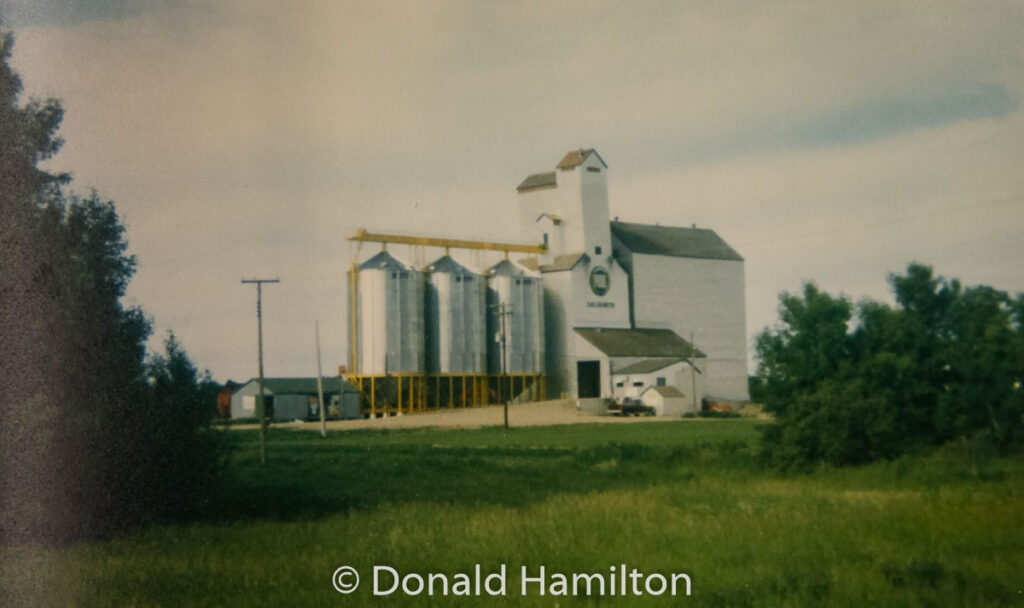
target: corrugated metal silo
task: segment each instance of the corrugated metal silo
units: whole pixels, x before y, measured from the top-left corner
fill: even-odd
[[[409,374],[423,373],[425,349],[424,338],[424,298],[423,273],[411,265],[398,259],[386,251],[382,251],[359,266],[357,307],[358,355],[358,373],[362,375]]]
[[[483,276],[458,263],[449,256],[445,255],[427,267],[426,331],[427,339],[427,368],[431,373],[448,374],[474,374],[487,372],[486,349],[486,309],[485,286]]]
[[[504,260],[487,270],[488,297],[488,341],[489,363],[492,372],[510,374],[542,374],[544,370],[544,316],[542,279],[540,275],[508,260]],[[503,365],[501,353],[502,316],[504,320],[505,356]]]

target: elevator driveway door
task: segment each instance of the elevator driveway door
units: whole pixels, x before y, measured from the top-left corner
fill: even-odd
[[[600,397],[600,361],[577,361],[577,376],[578,398],[596,398]]]

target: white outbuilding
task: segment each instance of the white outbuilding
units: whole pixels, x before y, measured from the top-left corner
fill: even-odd
[[[688,399],[679,389],[673,386],[654,386],[647,389],[641,396],[640,400],[644,405],[654,408],[656,416],[681,416],[687,413],[696,413],[696,410],[692,408]]]
[[[632,364],[612,369],[612,376],[614,384],[613,393],[616,400],[621,403],[626,400],[641,400],[642,395],[651,388],[668,386],[677,389],[686,401],[685,409],[698,411],[703,395],[703,358],[699,357],[689,358],[655,358],[642,360]]]

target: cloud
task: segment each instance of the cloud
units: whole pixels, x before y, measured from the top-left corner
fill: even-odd
[[[889,136],[908,130],[936,127],[963,120],[973,120],[1004,117],[1020,108],[1020,101],[1017,95],[1003,86],[987,84],[972,84],[958,90],[944,91],[929,96],[907,99],[891,99],[870,103],[859,107],[843,108],[838,112],[797,128],[790,136],[792,143],[818,147],[851,143]]]
[[[89,2],[68,3],[60,0],[7,0],[0,7],[0,16],[9,27],[19,27],[45,25],[73,25],[98,20],[123,19],[134,17],[142,11],[144,4],[125,0],[96,0]]]
[[[209,4],[203,0],[92,0],[81,2],[62,0],[4,0],[0,7],[0,17],[7,26],[17,28],[47,26],[74,26],[98,22],[130,21],[149,15],[159,15],[163,20],[175,21],[175,16],[196,11],[206,12],[209,8]]]

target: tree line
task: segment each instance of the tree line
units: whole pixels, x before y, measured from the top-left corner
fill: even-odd
[[[837,466],[892,458],[918,448],[976,436],[1002,450],[1024,440],[1024,295],[1013,296],[988,286],[963,287],[958,280],[935,275],[931,267],[912,262],[903,274],[890,274],[889,280],[897,306],[868,300],[853,304],[846,296],[832,296],[807,282],[801,294],[781,293],[778,323],[756,337],[757,375],[752,378],[752,394],[776,419],[764,435],[764,453],[777,465],[790,466],[822,461]]]
[[[21,102],[22,82],[9,63],[14,41],[11,33],[0,33],[0,374],[0,538],[58,541],[99,536],[155,521],[192,516],[202,511],[217,482],[224,451],[209,428],[216,387],[207,373],[199,373],[173,333],[166,336],[164,354],[145,352],[152,324],[141,308],[123,304],[122,298],[137,265],[114,205],[94,192],[85,197],[70,191],[71,175],[46,171],[40,165],[57,153],[63,142],[57,133],[64,113],[59,100]]]

